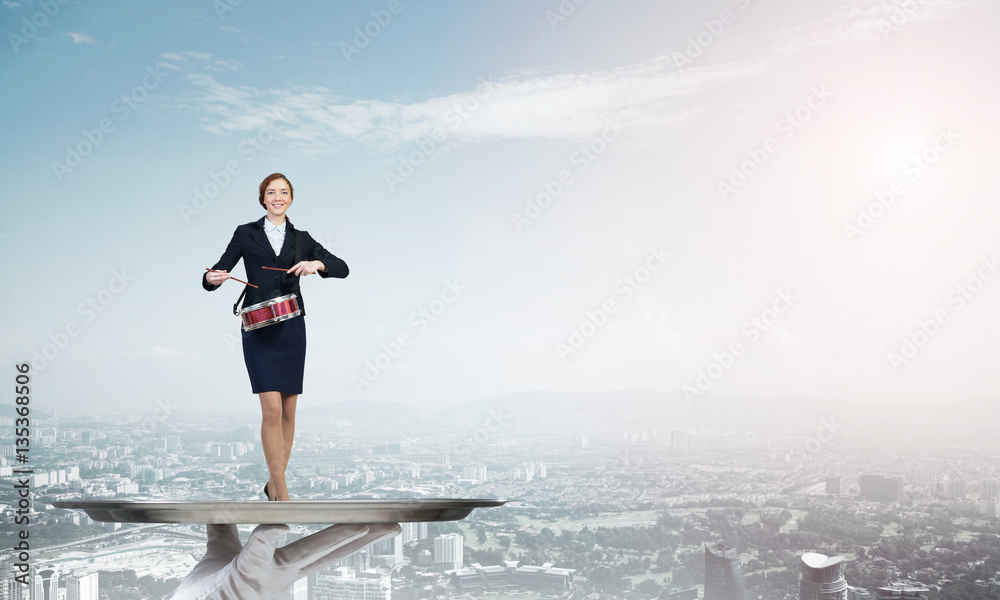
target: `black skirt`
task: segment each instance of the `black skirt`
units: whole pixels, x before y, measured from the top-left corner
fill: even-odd
[[[306,345],[305,317],[301,316],[250,331],[242,331],[242,342],[244,358],[251,384],[253,393],[276,391],[287,394],[300,394],[302,390]]]

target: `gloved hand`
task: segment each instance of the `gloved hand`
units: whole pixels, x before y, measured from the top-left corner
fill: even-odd
[[[241,547],[236,526],[231,524],[221,525],[208,524],[207,528],[208,540],[206,554],[177,589],[166,596],[164,600],[271,600],[278,597],[296,581],[364,548],[383,539],[397,535],[402,531],[398,524],[336,524],[278,549],[276,544],[288,530],[288,525],[261,525],[254,529],[245,547]]]

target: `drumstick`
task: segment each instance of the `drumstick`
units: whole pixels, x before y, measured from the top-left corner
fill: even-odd
[[[280,268],[276,268],[264,266],[262,266],[262,269],[273,270],[286,272],[290,269]]]
[[[254,288],[258,290],[258,286],[254,285],[242,280],[238,279],[234,277],[229,277],[232,279],[240,283],[244,283],[244,284]],[[223,271],[215,270],[210,268],[206,268],[207,271],[218,273],[224,273]]]

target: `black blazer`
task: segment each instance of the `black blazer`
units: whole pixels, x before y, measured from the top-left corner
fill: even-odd
[[[258,221],[238,226],[223,255],[212,268],[231,272],[239,260],[243,259],[248,281],[259,288],[248,287],[242,308],[261,302],[292,293],[298,276],[260,268],[264,266],[288,269],[295,265],[295,228],[287,217],[284,242],[280,253],[276,256],[263,228],[264,216]],[[327,269],[316,273],[323,278],[346,278],[350,272],[346,263],[326,250],[305,231],[299,230],[301,237],[301,260],[320,260]],[[207,272],[203,275],[202,283],[204,290],[213,291],[221,286],[208,283]],[[305,316],[305,304],[300,290],[298,294],[298,305]]]

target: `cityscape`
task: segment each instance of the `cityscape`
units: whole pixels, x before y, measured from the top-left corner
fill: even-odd
[[[356,401],[302,410],[288,483],[294,499],[400,498],[497,498],[509,500],[502,508],[477,509],[464,521],[403,523],[401,532],[294,584],[286,599],[412,600],[456,597],[794,600],[888,598],[975,600],[1000,597],[1000,454],[995,403],[988,399],[912,407],[789,400],[718,399],[692,405],[679,396],[641,392],[563,394],[519,393],[433,412],[390,403]],[[54,509],[45,503],[60,500],[258,500],[266,474],[253,415],[179,415],[153,407],[142,414],[82,418],[52,414],[36,416],[33,444],[30,586],[17,581],[12,416],[4,415],[0,452],[3,457],[3,600],[161,598],[179,585],[205,552],[205,526],[92,522],[83,512]],[[286,544],[321,528],[292,526]]]

